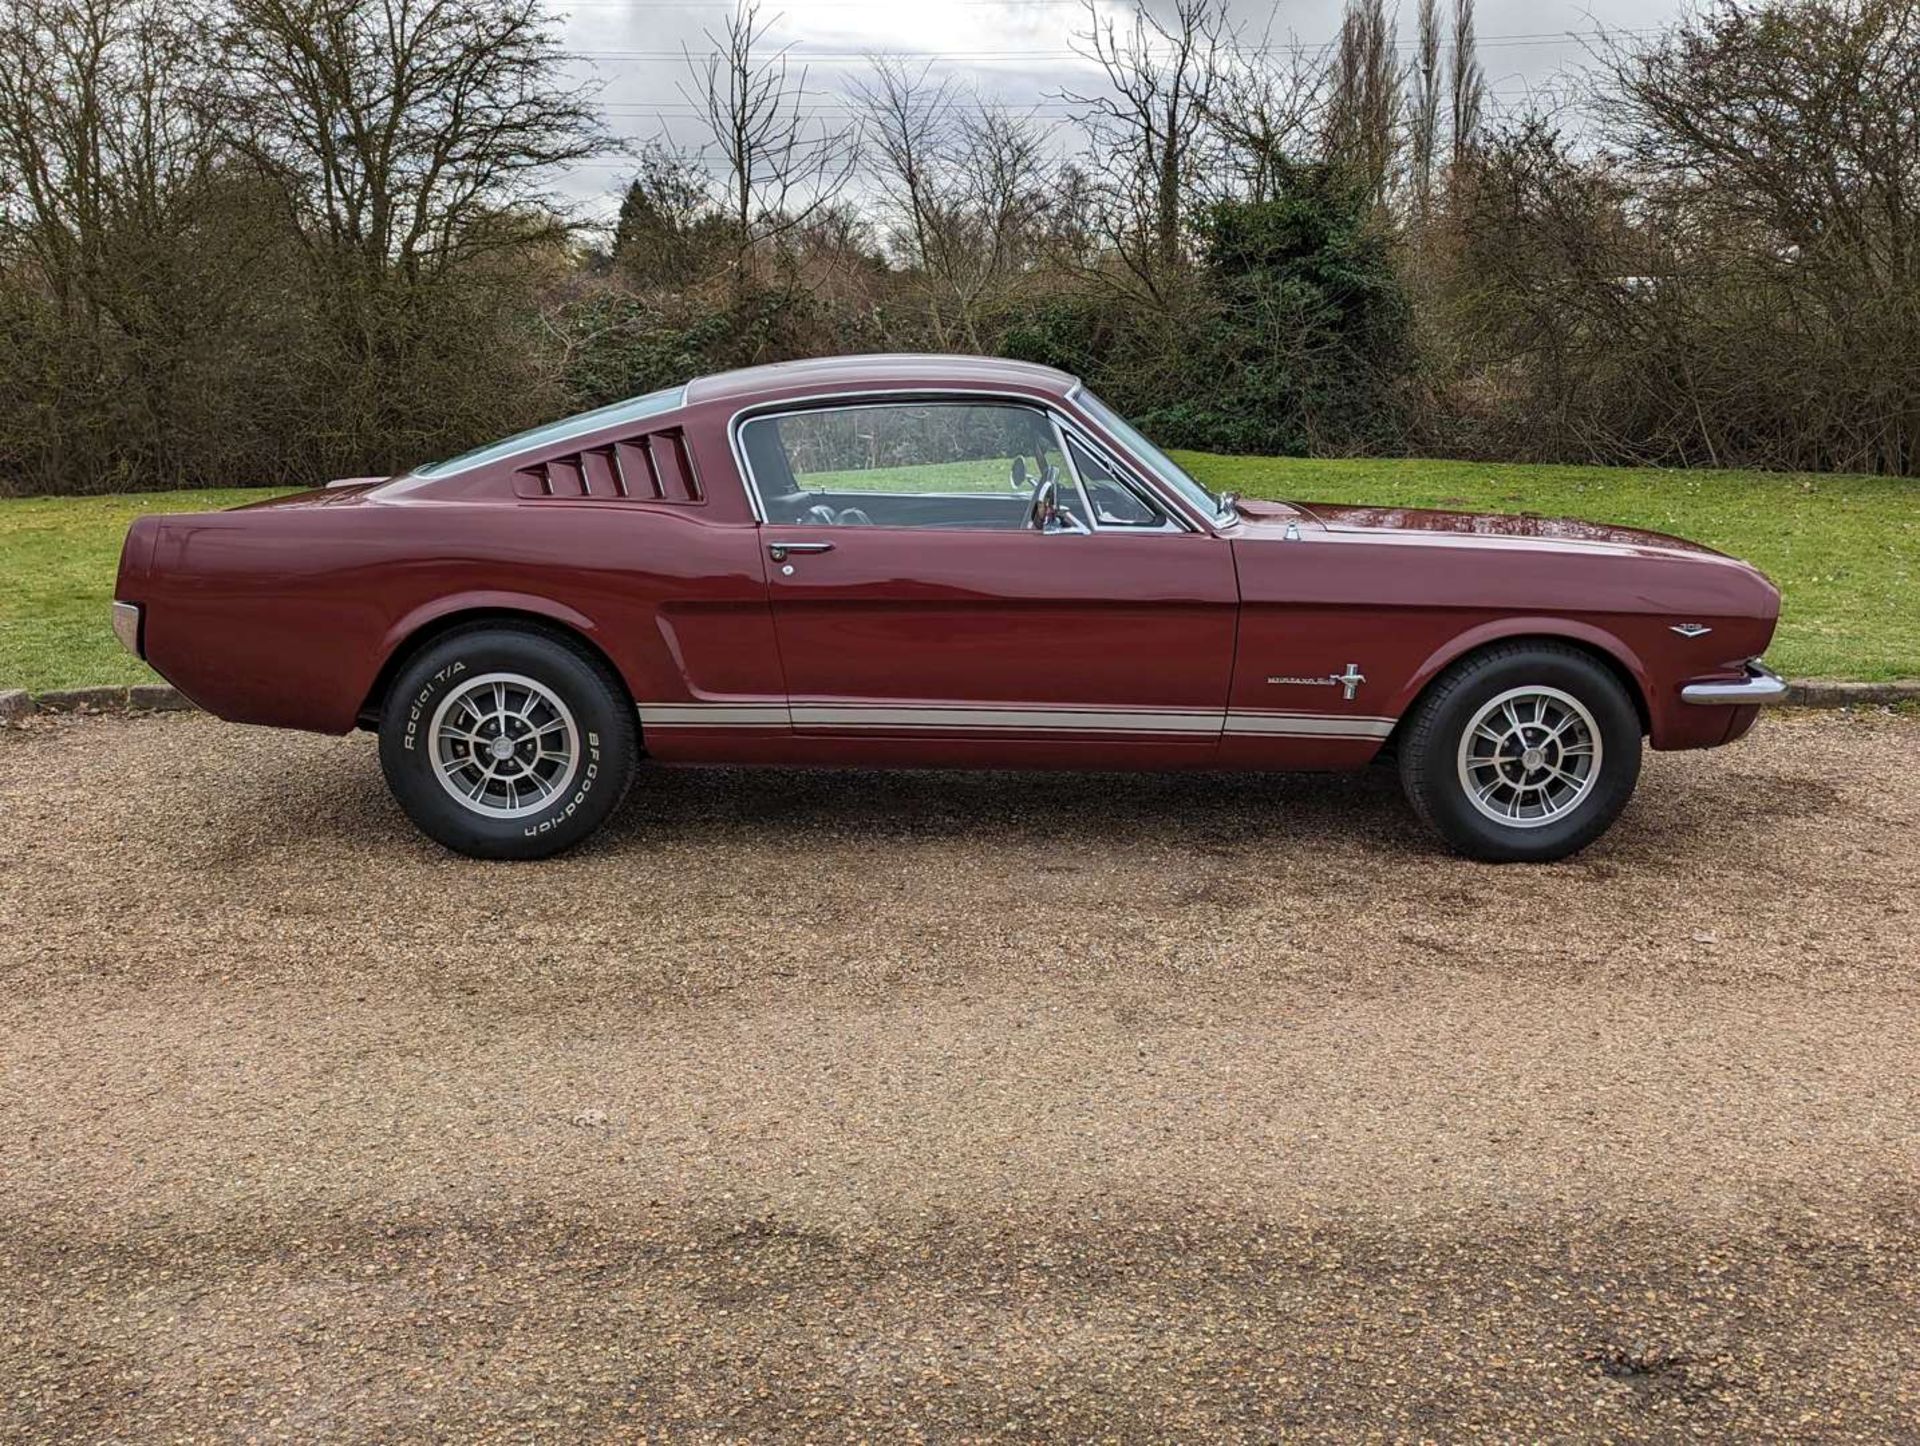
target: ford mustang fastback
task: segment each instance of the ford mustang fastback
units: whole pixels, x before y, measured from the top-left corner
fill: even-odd
[[[434,840],[472,856],[527,859],[578,843],[620,806],[643,763],[1117,769],[1351,770],[1391,760],[1416,814],[1453,848],[1484,860],[1559,859],[1603,834],[1633,793],[1643,749],[1708,748],[1738,739],[1785,686],[1759,661],[1777,622],[1779,592],[1747,564],[1668,536],[1566,520],[1235,499],[1209,491],[1071,376],[1037,366],[963,356],[874,356],[780,364],[709,377],[534,429],[456,458],[224,512],[141,517],[125,539],[113,611],[121,638],[190,699],[226,720],[329,732],[376,730],[384,774],[403,809]]]

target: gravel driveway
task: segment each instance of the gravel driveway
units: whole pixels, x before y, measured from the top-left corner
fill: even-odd
[[[1116,1437],[1564,1435],[1915,1438],[1920,1405],[1920,719],[1785,714],[1719,754],[1650,757],[1637,801],[1607,841],[1563,866],[1496,869],[1436,854],[1383,772],[1357,779],[665,772],[645,777],[614,828],[586,850],[543,865],[481,865],[437,852],[389,804],[370,743],[241,730],[196,717],[43,721],[0,738],[0,1435],[40,1439]]]

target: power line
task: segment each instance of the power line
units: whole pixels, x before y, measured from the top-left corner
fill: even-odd
[[[802,41],[780,45],[768,44],[768,55],[781,54],[798,61],[870,61],[876,58],[915,61],[1017,61],[1059,59],[1092,59],[1084,52],[1070,48],[1049,50],[909,51],[875,48],[863,50],[811,50]],[[1476,43],[1478,49],[1521,48],[1621,38],[1645,38],[1665,33],[1664,27],[1633,30],[1544,32],[1479,38]],[[568,58],[590,60],[684,61],[690,54],[698,60],[705,52],[694,50],[643,50],[575,49],[567,51]],[[1218,53],[1244,55],[1281,54],[1317,54],[1332,48],[1334,40],[1317,44],[1300,42],[1218,47]],[[1402,41],[1395,44],[1396,50],[1411,51],[1417,48],[1418,41]]]
[[[969,98],[955,107],[961,111],[986,111],[1017,116],[1027,115],[1043,118],[1058,116],[1072,117],[1085,113],[1088,108],[1070,101],[1051,99],[1031,102],[1014,100],[977,100]],[[671,116],[704,117],[709,113],[704,106],[682,100],[654,102],[638,100],[601,103],[597,109],[608,116]],[[801,115],[867,114],[870,108],[856,101],[827,100],[818,102],[801,102],[795,109]],[[1516,74],[1488,82],[1487,89],[1493,93],[1520,93],[1537,87]],[[815,94],[829,94],[833,92],[819,91]]]
[[[560,6],[561,15],[586,8],[625,11],[710,9],[731,11],[738,8],[734,0],[686,0],[686,4],[674,0],[573,0]],[[1084,9],[1084,0],[942,0],[946,8],[1001,8],[1054,7]],[[805,10],[889,8],[892,0],[807,0]]]

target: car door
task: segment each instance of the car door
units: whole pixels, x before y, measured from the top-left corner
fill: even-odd
[[[742,425],[741,444],[764,515],[771,605],[796,736],[864,741],[863,757],[882,741],[894,759],[1069,763],[1204,762],[1220,736],[1233,657],[1237,592],[1230,546],[1182,521],[1142,489],[1109,481],[1104,492],[1088,492],[1089,449],[1036,403],[958,397],[908,402],[875,400],[763,414]],[[1048,526],[1035,526],[1034,497],[1042,489],[1057,502]]]

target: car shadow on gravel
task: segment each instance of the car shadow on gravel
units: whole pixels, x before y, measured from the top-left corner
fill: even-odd
[[[1387,858],[1442,857],[1445,850],[1415,821],[1390,764],[1351,773],[969,771],[642,766],[627,800],[604,829],[569,856],[585,859],[677,846],[770,845],[805,839],[816,845],[975,843],[986,849],[1110,848],[1120,843],[1224,858],[1255,849]],[[449,857],[413,829],[388,793],[370,740],[317,738],[240,729],[198,719],[142,722],[135,771],[158,767],[151,754],[165,755],[165,773],[129,807],[122,795],[117,828],[174,835],[182,818],[194,820],[187,843],[198,866],[261,860],[263,855],[324,850]],[[1840,809],[1838,793],[1825,779],[1744,768],[1730,791],[1715,755],[1649,755],[1638,795],[1612,831],[1580,860],[1671,862],[1724,842],[1728,828],[1751,828],[1756,805],[1773,821],[1818,820]],[[151,732],[177,728],[218,730],[224,736],[192,749],[152,746]]]
[[[609,846],[670,836],[689,839],[771,831],[840,839],[1016,841],[1023,847],[1069,842],[1097,842],[1150,829],[1169,845],[1204,852],[1250,841],[1343,838],[1413,848],[1421,841],[1394,776],[1384,768],[1357,775],[1309,774],[987,772],[664,768],[644,770],[606,833]]]
[[[1390,765],[1354,773],[1063,772],[742,768],[642,766],[627,799],[602,830],[567,856],[581,859],[629,855],[672,846],[976,844],[985,849],[1103,849],[1144,844],[1193,856],[1237,857],[1252,849],[1394,859],[1446,856],[1444,848],[1417,824]],[[208,822],[202,864],[257,856],[262,847],[296,849],[322,843],[341,849],[447,856],[413,829],[389,795],[370,749],[364,758],[339,753],[289,772],[283,758],[226,755],[216,789],[200,789],[198,779],[176,778],[169,810],[186,809]],[[1683,854],[1723,828],[1713,799],[1687,779],[1670,776],[1642,785],[1642,796],[1583,860]],[[1809,799],[1792,817],[1819,814],[1821,800]]]

